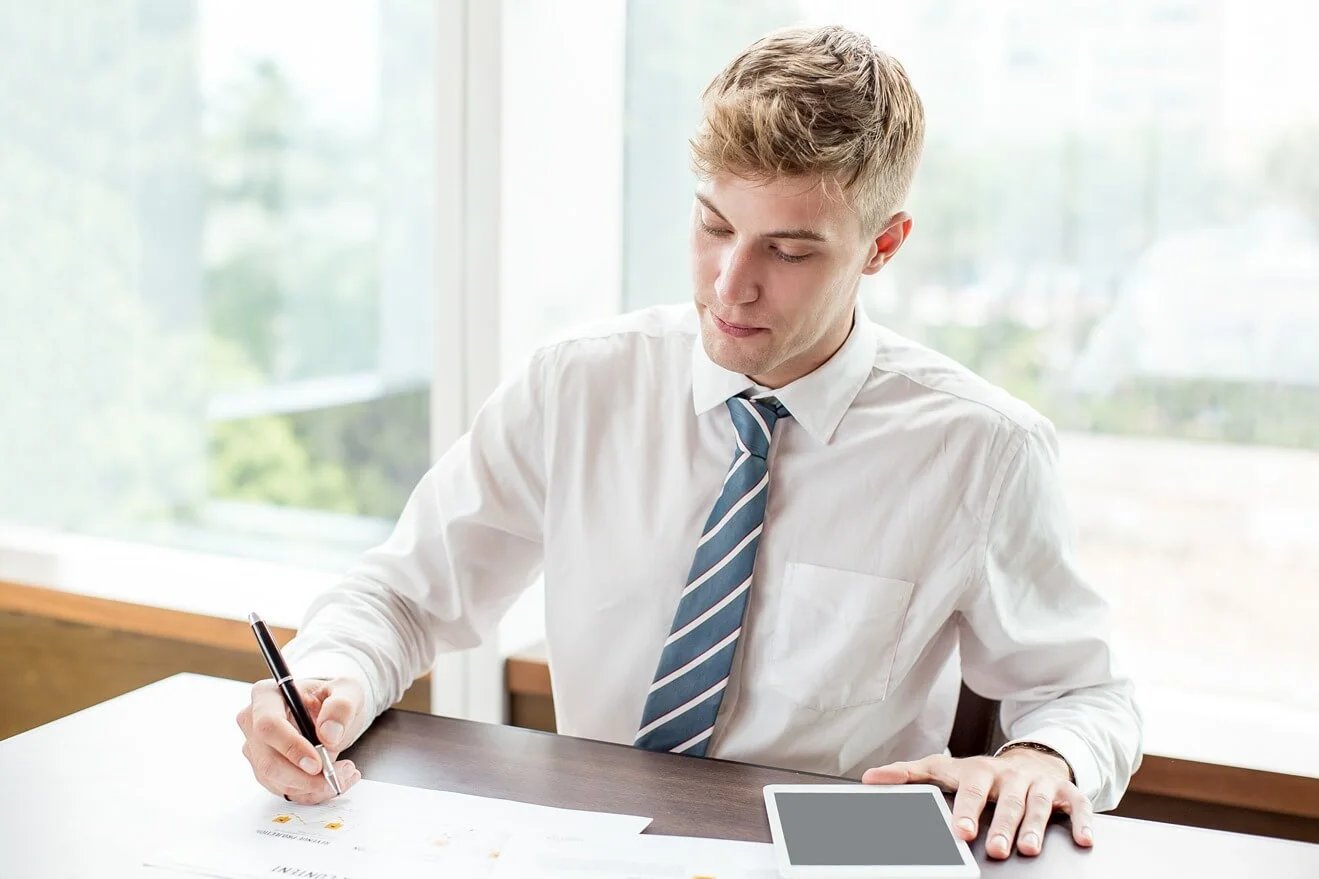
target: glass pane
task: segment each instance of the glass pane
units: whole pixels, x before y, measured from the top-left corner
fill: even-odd
[[[515,369],[537,345],[590,321],[616,314],[620,306],[622,170],[624,4],[579,1],[502,0],[501,91],[501,309],[500,330],[501,358],[504,370]]]
[[[91,4],[0,2],[0,193],[0,388],[6,429],[0,432],[0,520],[267,557],[336,565],[382,536],[427,465],[433,283],[435,8],[429,0],[353,0],[329,5],[303,0],[112,0]]]
[[[861,288],[871,317],[944,352],[1040,408],[1062,431],[1064,472],[1087,568],[1118,602],[1123,650],[1146,687],[1286,703],[1319,712],[1319,691],[1308,671],[1319,666],[1319,589],[1319,346],[1319,110],[1319,58],[1309,45],[1319,23],[1314,5],[1273,0],[1012,0],[935,0],[906,4],[812,0],[714,4],[688,0],[631,0],[628,5],[624,295],[627,307],[688,300],[687,233],[692,184],[685,142],[699,119],[699,91],[738,50],[774,26],[841,22],[865,32],[904,63],[927,109],[927,142],[911,203],[915,233],[895,262]]]

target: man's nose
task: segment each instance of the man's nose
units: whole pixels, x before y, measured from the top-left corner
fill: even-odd
[[[725,305],[741,304],[754,301],[759,297],[760,282],[756,276],[754,263],[747,249],[738,247],[730,247],[724,257],[714,287],[718,300]]]

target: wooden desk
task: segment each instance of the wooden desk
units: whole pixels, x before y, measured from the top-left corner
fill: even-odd
[[[164,878],[167,873],[138,866],[172,831],[203,822],[255,785],[239,751],[241,739],[233,718],[248,696],[247,684],[182,674],[0,742],[0,878],[17,879],[80,876]],[[481,725],[397,711],[385,713],[350,754],[368,778],[559,806],[621,811],[654,817],[653,832],[768,840],[760,789],[765,783],[818,777],[756,767],[665,755],[513,728]],[[1063,826],[1051,826],[1043,856],[991,862],[976,845],[986,877],[1146,877],[1236,877],[1245,872],[1270,879],[1314,879],[1319,876],[1319,846],[1099,815],[1094,850],[1076,849]]]

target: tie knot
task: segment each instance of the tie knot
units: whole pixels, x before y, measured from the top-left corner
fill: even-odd
[[[779,418],[791,416],[787,410],[777,399],[769,398],[754,400],[739,396],[728,399],[727,404],[741,444],[751,454],[761,458],[767,458],[774,427]]]
[[[790,417],[790,414],[786,407],[775,397],[768,397],[753,401],[762,412],[767,409],[773,412],[775,418],[781,418]]]

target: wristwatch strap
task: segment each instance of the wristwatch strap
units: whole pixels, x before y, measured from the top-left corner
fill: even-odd
[[[1013,749],[1027,749],[1039,751],[1057,757],[1067,766],[1071,783],[1075,784],[1076,778],[1071,766],[1064,756],[1052,748],[1041,743],[1030,741],[1019,741],[1006,744],[1001,747],[993,755],[997,757]]]

